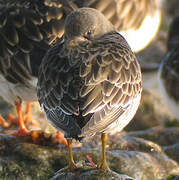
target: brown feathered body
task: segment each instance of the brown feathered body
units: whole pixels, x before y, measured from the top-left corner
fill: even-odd
[[[141,74],[140,67],[135,56],[132,52],[129,46],[123,37],[119,33],[114,30],[108,32],[86,41],[75,42],[72,37],[72,41],[64,37],[63,41],[50,49],[44,58],[40,68],[37,90],[40,104],[44,109],[50,122],[58,129],[62,130],[65,133],[66,137],[78,139],[82,136],[89,136],[104,132],[113,132],[122,130],[130,121],[136,112],[139,104],[142,89],[141,84]],[[82,18],[88,20],[88,16],[84,16],[86,13],[85,8],[82,8],[84,12]],[[73,25],[73,33],[76,34],[75,29]],[[97,11],[91,10],[92,13]],[[83,28],[86,28],[85,23]]]

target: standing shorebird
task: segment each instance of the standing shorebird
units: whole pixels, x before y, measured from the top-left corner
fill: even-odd
[[[104,14],[105,16],[116,28],[125,38],[133,51],[138,52],[145,48],[151,41],[154,38],[158,31],[160,26],[161,20],[161,0],[75,0],[74,2],[80,7],[89,7],[94,8],[98,10]]]
[[[24,123],[24,118],[21,109],[21,102],[24,101],[28,102],[33,101],[37,101],[36,89],[37,83],[37,77],[40,64],[44,55],[46,51],[50,46],[54,42],[61,37],[64,31],[65,9],[69,7],[64,7],[62,4],[56,7],[48,1],[44,0],[20,0],[4,0],[0,2],[0,70],[0,94],[8,103],[15,104],[18,114],[18,120],[20,127],[18,134],[25,135],[28,131]],[[30,105],[28,105],[28,109],[27,113],[29,116]],[[1,116],[1,123],[5,122]]]
[[[80,140],[84,136],[92,136],[96,134],[101,134],[102,146],[102,161],[97,167],[101,169],[108,169],[105,152],[105,147],[108,133],[122,130],[131,120],[137,111],[140,101],[142,88],[141,83],[141,72],[139,64],[135,56],[125,39],[120,35],[109,21],[97,10],[90,8],[80,8],[69,15],[65,21],[65,32],[62,40],[50,49],[45,56],[40,67],[37,88],[37,93],[40,104],[44,109],[49,120],[57,129],[64,132],[68,142],[69,152],[69,167],[72,172],[77,168],[73,160],[72,149],[72,139]]]
[[[159,79],[159,83],[163,98],[170,111],[171,111],[176,119],[179,120],[179,16],[177,17],[175,17],[175,18],[171,24],[169,29],[167,45],[167,53],[163,59],[160,66],[158,75]]]

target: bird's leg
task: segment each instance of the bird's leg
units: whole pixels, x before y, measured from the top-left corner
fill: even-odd
[[[0,126],[3,126],[1,127],[6,128],[10,126],[11,124],[12,123],[8,123],[0,114]]]
[[[105,170],[109,170],[109,168],[107,164],[106,157],[106,149],[107,135],[106,133],[102,133],[101,135],[102,147],[102,159],[101,163],[99,163],[97,167],[100,169]]]
[[[13,115],[11,113],[7,115],[7,119],[12,123],[14,124],[18,124],[18,118],[17,118]]]
[[[25,126],[23,119],[22,108],[21,109],[22,102],[20,98],[18,99],[20,100],[15,101],[15,104],[18,116],[18,120],[20,128],[17,132],[13,133],[13,135],[19,135],[19,134],[23,136],[25,136],[28,132],[28,131]]]
[[[67,139],[68,144],[69,158],[69,168],[72,173],[73,171],[74,173],[75,169],[77,169],[77,165],[76,167],[73,157],[72,148],[72,139]]]
[[[28,122],[32,124],[32,125],[39,126],[38,122],[34,120],[33,119],[31,116],[31,109],[32,103],[30,102],[28,102],[26,106],[26,111],[24,117],[24,122]]]

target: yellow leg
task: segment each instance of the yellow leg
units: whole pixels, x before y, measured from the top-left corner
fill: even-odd
[[[69,156],[69,168],[72,173],[73,171],[74,173],[75,169],[77,169],[77,168],[74,162],[72,150],[72,139],[67,139],[68,144]]]
[[[98,164],[98,168],[104,170],[109,170],[109,168],[107,164],[106,157],[106,149],[107,135],[106,133],[102,133],[101,137],[102,145],[102,159],[101,163]]]

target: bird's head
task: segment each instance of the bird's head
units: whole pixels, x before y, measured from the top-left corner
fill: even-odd
[[[66,19],[65,24],[65,38],[70,41],[72,40],[74,44],[75,44],[82,41],[89,41],[99,37],[107,33],[115,30],[113,26],[104,16],[104,15],[95,9],[89,8],[81,8],[77,10],[72,12]]]

